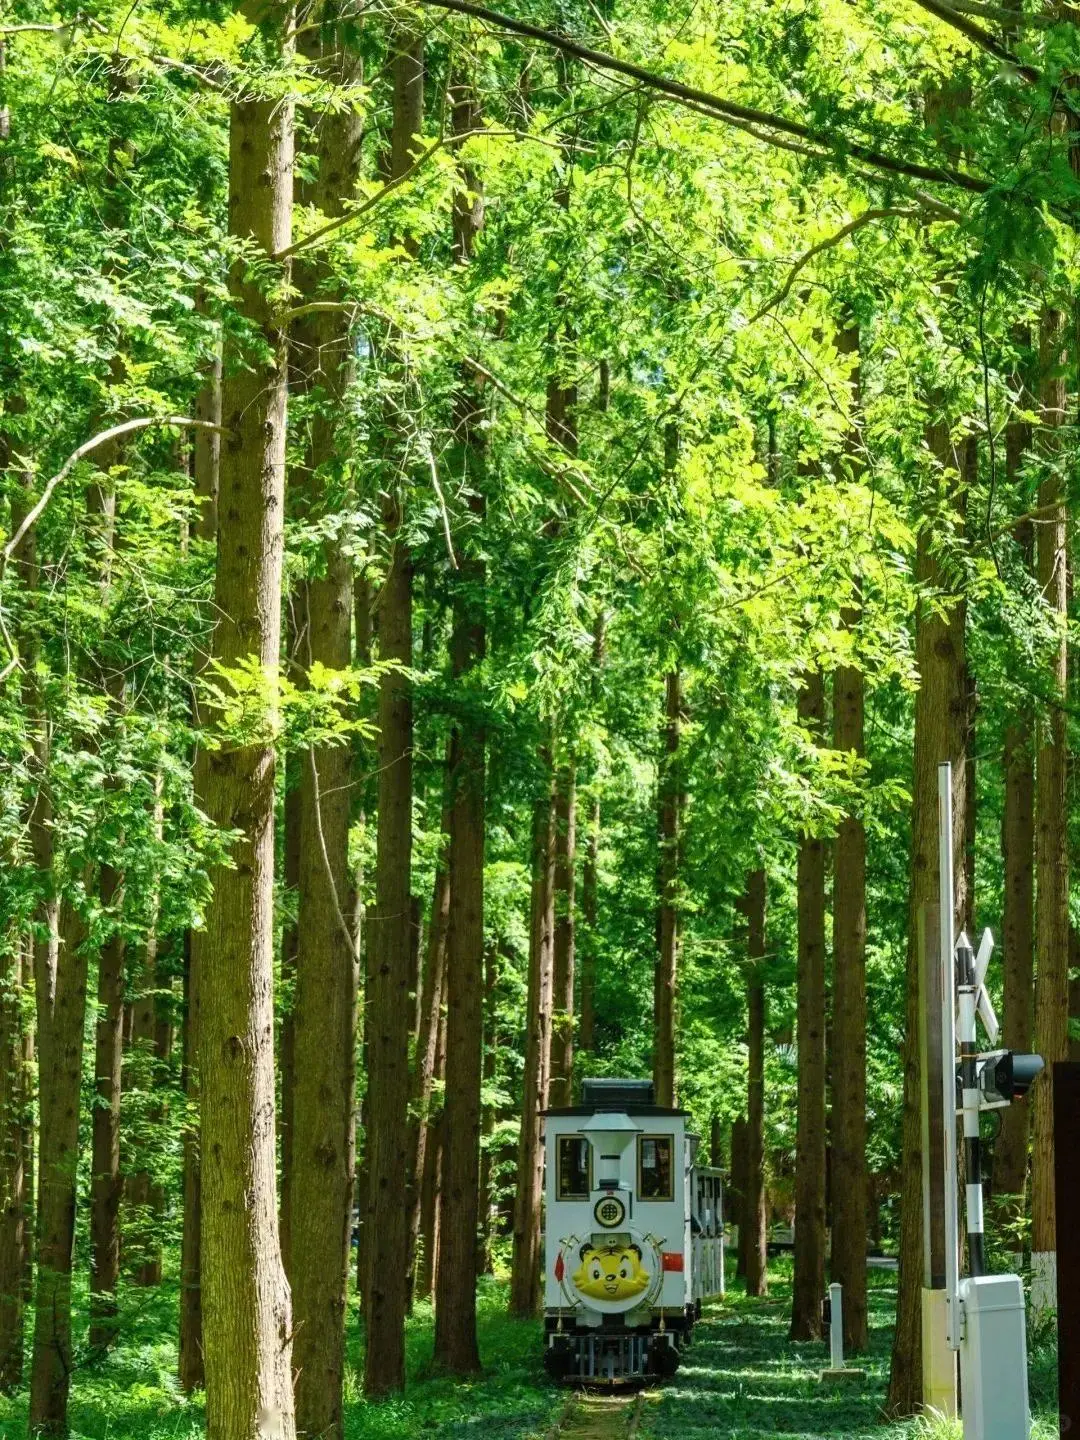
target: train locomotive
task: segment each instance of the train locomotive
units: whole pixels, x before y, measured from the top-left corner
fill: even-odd
[[[696,1165],[698,1137],[686,1132],[687,1112],[656,1105],[649,1080],[585,1079],[580,1105],[545,1112],[545,1367],[557,1381],[580,1385],[609,1385],[669,1377],[674,1374],[704,1301],[724,1294],[723,1192],[720,1172]]]

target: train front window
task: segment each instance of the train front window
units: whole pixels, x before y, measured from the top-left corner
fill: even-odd
[[[558,1200],[588,1200],[590,1191],[590,1143],[584,1136],[560,1136],[558,1140],[557,1193]]]
[[[674,1199],[672,1153],[674,1139],[670,1136],[641,1136],[638,1142],[638,1190],[640,1198],[645,1201],[670,1201]]]

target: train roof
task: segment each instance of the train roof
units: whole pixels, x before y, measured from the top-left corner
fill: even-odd
[[[567,1107],[551,1108],[541,1112],[545,1117],[582,1117],[606,1113],[626,1113],[631,1116],[652,1117],[687,1117],[689,1112],[679,1108],[658,1106],[654,1104],[628,1103],[617,1103],[610,1101],[604,1101]]]
[[[608,1077],[591,1077],[582,1080],[582,1100],[578,1106],[553,1108],[545,1111],[546,1116],[588,1116],[605,1113],[627,1113],[646,1117],[653,1116],[682,1117],[689,1113],[681,1109],[656,1105],[653,1082],[649,1079]]]

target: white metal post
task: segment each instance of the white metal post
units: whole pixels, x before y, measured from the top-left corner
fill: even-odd
[[[835,1372],[844,1369],[842,1291],[841,1283],[830,1283],[829,1291],[830,1301],[829,1322],[831,1367]]]
[[[956,1034],[955,1011],[954,912],[955,898],[952,845],[953,826],[952,805],[952,769],[950,761],[938,766],[939,834],[940,945],[942,972],[942,1091],[944,1134],[944,1175],[947,1338],[951,1350],[960,1350],[961,1328],[959,1286],[959,1229],[956,1116]]]

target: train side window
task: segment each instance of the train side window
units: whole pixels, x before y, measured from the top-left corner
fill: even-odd
[[[670,1201],[674,1200],[673,1179],[673,1136],[640,1136],[638,1143],[638,1194],[642,1201]]]
[[[590,1191],[590,1145],[588,1139],[582,1136],[559,1136],[558,1141],[557,1186],[557,1199],[562,1200],[588,1200]]]

